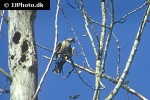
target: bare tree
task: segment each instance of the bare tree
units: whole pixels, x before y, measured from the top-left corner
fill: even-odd
[[[33,28],[35,17],[36,19],[36,11],[30,10],[9,10],[8,13],[8,21],[7,19],[8,25],[8,35],[9,55],[8,59],[9,65],[10,75],[3,70],[1,68],[1,72],[9,79],[11,83],[10,88],[10,99],[13,100],[31,100],[31,98],[33,98],[35,91],[37,87],[38,76],[37,59],[37,55],[35,46],[34,33],[34,26]],[[4,90],[3,90],[4,93],[8,92]],[[39,99],[37,98],[37,96],[35,100]]]
[[[58,29],[58,15],[60,10],[65,20],[70,30],[73,34],[81,50],[81,53],[85,61],[85,64],[81,66],[71,59],[67,61],[73,68],[65,78],[65,79],[69,77],[73,71],[75,71],[83,83],[89,87],[94,91],[93,96],[93,100],[100,100],[101,96],[101,90],[106,88],[102,80],[104,78],[115,84],[115,86],[111,93],[104,99],[108,100],[112,100],[121,88],[122,88],[138,97],[143,100],[149,100],[138,92],[130,87],[124,82],[127,76],[136,53],[137,48],[140,42],[142,34],[146,24],[150,20],[148,20],[150,9],[149,1],[146,1],[144,4],[123,16],[123,17],[115,21],[115,13],[114,4],[113,0],[100,0],[99,5],[100,3],[101,15],[101,23],[95,20],[89,15],[87,11],[83,0],[75,0],[75,6],[70,4],[69,0],[67,0],[67,4],[78,13],[80,14],[84,22],[84,26],[86,33],[83,37],[87,36],[91,43],[92,49],[96,59],[94,67],[90,65],[88,60],[89,58],[85,55],[89,55],[84,51],[83,45],[80,41],[76,33],[75,29],[71,23],[71,21],[63,8],[59,0],[57,2],[55,17],[55,39],[54,46],[53,50],[47,48],[36,43],[36,45],[46,50],[52,52],[51,58],[44,56],[49,62],[43,75],[40,80],[38,87],[37,84],[37,80],[38,76],[37,69],[37,59],[34,38],[34,31],[33,26],[36,14],[35,15],[36,11],[8,11],[8,21],[2,14],[2,18],[8,22],[9,44],[9,63],[10,75],[0,68],[0,72],[4,74],[11,82],[10,90],[11,100],[38,100],[37,96],[53,61],[55,61],[54,56],[57,51],[56,50],[57,42],[59,34]],[[128,17],[138,11],[145,6],[146,8],[145,13],[143,17],[136,36],[127,62],[122,73],[120,71],[120,45],[118,40],[113,31],[115,25],[119,23],[124,23]],[[117,77],[113,77],[106,74],[105,71],[106,70],[105,65],[108,54],[108,50],[110,46],[110,41],[113,36],[116,40],[118,51],[118,58],[117,65],[116,69],[117,69],[116,73]],[[92,75],[95,76],[95,87],[92,86],[85,81],[80,75],[79,69]],[[101,28],[101,32],[97,33],[94,29],[95,25]],[[1,89],[0,87],[0,91],[4,93],[9,93],[9,90]],[[76,96],[70,96],[70,99],[78,99],[80,95]],[[108,15],[111,18],[107,18]]]
[[[106,100],[110,100],[114,98],[114,97],[117,93],[119,91],[120,87],[122,87],[128,91],[134,94],[140,98],[146,100],[148,100],[146,98],[129,87],[124,83],[123,83],[126,77],[127,76],[136,52],[138,46],[140,42],[141,37],[146,24],[148,20],[148,18],[150,11],[149,1],[147,1],[142,5],[134,10],[128,13],[120,19],[117,21],[114,20],[115,15],[114,14],[115,10],[114,9],[114,5],[113,0],[102,0],[100,1],[101,7],[102,22],[101,24],[98,22],[92,19],[92,18],[88,13],[86,10],[83,0],[76,0],[76,7],[70,4],[68,0],[67,1],[68,5],[82,15],[82,16],[84,20],[85,24],[84,26],[90,41],[93,48],[93,53],[95,54],[96,58],[96,62],[95,71],[93,70],[89,64],[85,53],[83,48],[73,27],[71,24],[71,22],[68,17],[65,13],[62,6],[62,12],[67,21],[68,24],[70,28],[70,30],[74,35],[80,47],[81,47],[82,53],[85,59],[86,64],[88,68],[87,69],[84,65],[83,67],[79,65],[74,63],[73,66],[75,66],[79,68],[95,75],[95,86],[94,91],[93,100],[99,100],[100,98],[100,90],[105,88],[105,87],[102,83],[102,78],[106,78],[116,84],[116,85],[112,91],[108,96],[106,99]],[[144,7],[145,6],[147,6],[144,17],[143,18],[139,27],[139,29],[135,38],[133,46],[129,55],[128,62],[127,60],[126,65],[122,74],[120,74],[120,67],[119,69],[120,63],[120,45],[117,38],[113,32],[113,27],[118,23],[123,23],[125,22],[127,17]],[[109,45],[111,38],[112,34],[116,41],[116,42],[118,46],[118,64],[116,70],[117,68],[117,77],[116,79],[105,74],[104,75],[105,69],[105,64],[109,47]],[[91,31],[93,31],[95,25],[99,25],[99,26],[101,29],[102,30],[100,34],[99,34],[95,32],[95,36],[97,40],[97,41],[93,39],[95,37],[94,36]],[[106,19],[106,15],[108,15],[110,16],[110,20]],[[106,21],[110,21],[110,25],[108,26],[106,23]],[[91,87],[90,85],[81,79],[86,85]],[[110,33],[106,34],[106,30],[110,31],[108,32]],[[89,29],[90,25],[92,29],[92,30]],[[100,44],[98,46],[94,45],[96,44]],[[72,62],[67,61],[70,63]],[[101,36],[100,37],[100,38],[97,37]],[[105,39],[106,37],[106,41]]]

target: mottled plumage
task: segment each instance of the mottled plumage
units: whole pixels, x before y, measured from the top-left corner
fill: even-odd
[[[62,72],[63,66],[66,62],[66,60],[69,60],[72,56],[74,52],[74,47],[71,47],[71,43],[74,42],[75,42],[73,38],[69,38],[59,43],[56,49],[56,56],[55,67],[53,71],[54,72],[57,74],[60,74]]]

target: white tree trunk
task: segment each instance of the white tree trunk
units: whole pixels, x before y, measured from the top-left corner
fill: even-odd
[[[8,25],[8,32],[9,50],[9,67],[12,80],[10,87],[10,100],[31,100],[34,95],[35,92],[37,87],[38,77],[37,58],[35,45],[34,36],[34,22],[36,15],[36,11],[30,10],[9,10],[8,13],[9,22]],[[37,100],[38,98],[34,99]]]

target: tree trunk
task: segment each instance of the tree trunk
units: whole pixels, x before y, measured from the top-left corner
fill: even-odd
[[[36,15],[36,11],[30,10],[9,10],[8,13],[9,22],[8,25],[8,34],[9,52],[9,57],[8,55],[9,63],[9,68],[12,79],[12,81],[10,87],[10,100],[31,100],[36,90],[38,81],[38,76],[37,59],[37,55],[35,46],[34,33],[34,22]],[[37,98],[34,100],[38,100],[38,96]]]

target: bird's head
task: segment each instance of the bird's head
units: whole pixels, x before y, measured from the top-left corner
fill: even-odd
[[[67,39],[67,41],[73,43],[71,42],[75,42],[74,38],[71,38],[71,37]]]

